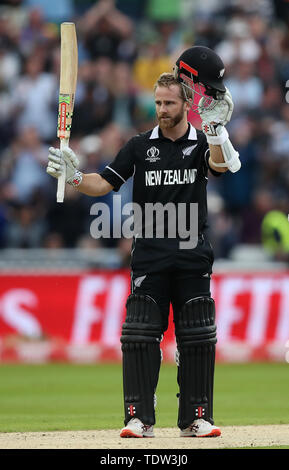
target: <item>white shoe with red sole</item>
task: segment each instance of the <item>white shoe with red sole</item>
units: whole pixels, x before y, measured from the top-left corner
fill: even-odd
[[[121,438],[141,438],[154,437],[153,425],[144,425],[138,418],[134,418],[129,421],[125,427],[121,430],[120,435]]]
[[[180,436],[183,437],[217,437],[221,435],[221,431],[218,427],[211,424],[203,419],[197,419],[187,428],[181,430],[180,432]]]

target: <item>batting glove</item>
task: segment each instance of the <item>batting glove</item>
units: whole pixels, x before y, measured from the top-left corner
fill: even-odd
[[[203,123],[207,125],[214,124],[219,124],[225,126],[230,120],[233,112],[234,106],[232,98],[230,91],[226,88],[226,93],[218,93],[217,99],[212,101],[208,106],[205,106],[206,100],[205,98],[201,98],[198,106],[198,110]]]
[[[201,98],[198,107],[199,113],[202,120],[202,129],[206,137],[208,143],[214,145],[223,145],[229,138],[225,125],[230,121],[234,106],[230,92],[227,87],[225,93],[217,92],[217,99],[213,99],[211,103],[206,104],[206,98]]]
[[[78,171],[79,161],[72,149],[68,147],[62,150],[50,146],[48,157],[48,164],[46,169],[47,173],[58,179],[63,172],[66,164],[66,182],[74,186],[78,186],[81,182],[82,176],[81,172]]]

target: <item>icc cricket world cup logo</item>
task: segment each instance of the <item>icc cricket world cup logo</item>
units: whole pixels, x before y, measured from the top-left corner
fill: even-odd
[[[147,156],[146,160],[151,162],[152,163],[158,160],[160,160],[159,155],[159,149],[154,146],[153,146],[147,150]]]

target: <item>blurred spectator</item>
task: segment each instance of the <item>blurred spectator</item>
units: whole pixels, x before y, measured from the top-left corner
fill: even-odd
[[[281,89],[277,82],[273,82],[265,86],[262,98],[261,109],[263,119],[266,118],[271,117],[274,121],[279,119],[280,113],[280,108],[283,104],[283,98]]]
[[[229,258],[231,251],[239,242],[239,227],[237,222],[226,210],[222,210],[217,213],[214,219],[214,224],[211,228],[211,236],[214,252],[215,258]]]
[[[28,126],[33,126],[38,132],[42,140],[48,142],[55,137],[55,131],[57,124],[57,118],[55,106],[57,88],[56,77],[51,73],[45,72],[45,65],[43,57],[33,54],[26,59],[24,66],[24,74],[19,77],[15,82],[11,91],[13,94],[13,112],[16,123],[16,129],[20,132]]]
[[[266,251],[276,260],[289,262],[289,232],[288,215],[278,210],[272,210],[266,214],[262,222],[262,243]]]
[[[97,171],[101,171],[105,166],[105,161],[102,160],[101,155],[101,151],[103,143],[101,138],[95,134],[93,134],[84,136],[79,142],[79,152],[82,157],[82,161],[81,165],[83,171],[88,173]]]
[[[10,209],[8,215],[8,223],[5,228],[4,235],[4,243],[7,248],[38,248],[42,246],[43,241],[46,230],[46,222],[43,217],[43,214],[39,214],[37,205],[33,203],[27,204],[23,204],[16,202],[10,205]]]
[[[139,48],[138,55],[134,63],[133,71],[135,82],[140,89],[148,92],[151,94],[154,84],[161,73],[172,70],[173,64],[170,57],[166,51],[166,44],[159,33],[156,31],[151,30],[146,33],[147,37],[143,38],[142,42]]]
[[[73,0],[60,0],[62,1],[54,0],[24,0],[24,5],[31,9],[36,7],[42,10],[45,21],[50,22],[60,23],[64,21],[68,21],[72,20],[74,13],[74,4]]]
[[[136,109],[136,89],[132,80],[132,71],[130,65],[124,62],[117,62],[114,68],[114,79],[111,88],[113,99],[112,120],[116,123],[125,131],[133,128]]]
[[[9,32],[9,36],[17,40],[19,33],[24,26],[27,20],[27,17],[29,13],[29,9],[23,4],[23,0],[5,0],[0,3],[0,16],[1,18],[7,26],[7,31]]]
[[[21,59],[19,50],[17,49],[18,43],[10,20],[6,12],[2,9],[6,7],[0,7],[0,104],[0,150],[5,148],[13,138],[15,129],[12,108],[13,102],[13,98],[10,92],[10,86],[18,77],[21,72]]]
[[[214,180],[210,180],[208,188],[208,218],[209,226],[208,230],[214,251],[214,258],[228,258],[232,249],[239,241],[239,228],[236,222],[226,209],[224,201],[218,190],[214,186]]]
[[[289,33],[287,28],[282,34],[280,38],[279,45],[279,53],[276,58],[276,62],[277,74],[280,83],[283,87],[286,86],[289,74]]]
[[[58,38],[58,31],[56,25],[46,23],[44,18],[43,11],[39,5],[29,11],[28,19],[26,24],[21,31],[20,37],[21,52],[25,58],[34,53],[35,45],[41,46],[42,45],[47,49],[43,52],[48,52],[49,46],[50,41]]]
[[[52,240],[57,240],[58,245],[69,248],[76,247],[78,241],[84,234],[89,233],[87,207],[81,194],[76,191],[70,186],[66,184],[65,199],[63,203],[59,204],[55,201],[51,203],[46,215],[46,220],[48,228],[48,234],[54,234],[54,238]],[[48,236],[45,241],[46,245],[51,245],[51,238]]]
[[[242,243],[253,244],[260,244],[262,237],[262,223],[263,219],[267,212],[271,211],[274,206],[274,199],[271,192],[266,189],[256,189],[252,197],[252,203],[244,209],[242,215],[242,225],[240,229],[240,240]]]
[[[279,193],[285,192],[288,196],[289,186],[289,161],[288,154],[289,132],[289,108],[287,103],[281,107],[280,118],[270,125],[270,133],[269,154],[266,159],[264,169],[267,181],[270,185],[271,189]]]
[[[129,17],[123,14],[116,8],[114,0],[99,0],[96,4],[87,11],[80,20],[78,25],[84,39],[84,43],[90,55],[90,59],[96,59],[100,57],[107,57],[113,60],[123,60],[132,61],[135,54],[135,44],[132,38],[133,28],[133,24]]]
[[[212,13],[204,12],[198,12],[194,18],[194,40],[191,42],[197,45],[200,45],[214,49],[215,49],[220,42],[222,38],[220,30],[221,28],[219,23],[216,18]]]
[[[126,141],[129,135],[125,135],[118,123],[112,122],[105,126],[104,128],[99,134],[99,136],[102,141],[102,160],[106,162],[111,162]]]
[[[283,160],[288,160],[289,130],[289,108],[288,104],[284,104],[281,108],[281,113],[279,119],[275,121],[271,128],[271,150],[276,159]]]
[[[30,202],[37,190],[40,190],[45,196],[49,191],[51,182],[45,170],[47,162],[47,148],[42,142],[36,129],[32,127],[23,128],[17,139],[3,154],[0,163],[0,174],[2,179],[10,184],[11,198],[16,200],[24,204]]]
[[[251,127],[249,121],[240,119],[240,120],[235,121],[234,128],[232,125],[230,135],[234,146],[240,154],[240,159],[242,163],[241,169],[236,173],[226,172],[219,181],[219,190],[225,202],[225,205],[229,213],[237,215],[241,215],[243,209],[251,205],[252,195],[258,181],[258,170],[256,149],[252,141]]]
[[[8,87],[13,80],[17,78],[20,73],[21,69],[21,64],[19,51],[17,51],[17,43],[9,30],[11,26],[8,21],[5,20],[5,18],[0,16],[0,81],[2,87]]]
[[[76,93],[77,98],[74,115],[72,132],[82,135],[100,130],[111,122],[113,114],[113,97],[110,88],[110,83],[112,79],[113,67],[112,61],[108,58],[103,57],[95,61],[82,64],[81,70],[82,74],[80,78],[82,81],[81,99],[78,98],[78,89]]]
[[[254,38],[250,30],[248,22],[242,19],[236,17],[227,23],[225,31],[226,35],[224,39],[216,46],[216,52],[222,57],[223,61],[226,66],[233,65],[235,61],[247,62],[256,62],[260,56],[261,51],[258,43]]]
[[[234,66],[234,73],[225,82],[231,93],[234,103],[234,108],[235,114],[259,107],[262,100],[263,90],[263,86],[261,81],[256,74],[255,66],[251,62],[239,61]]]

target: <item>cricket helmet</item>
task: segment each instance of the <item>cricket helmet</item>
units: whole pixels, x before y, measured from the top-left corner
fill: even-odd
[[[193,103],[196,97],[199,98],[205,98],[203,101],[206,106],[210,105],[212,101],[218,99],[226,90],[223,80],[225,69],[222,59],[210,48],[203,46],[193,46],[183,52],[177,60],[174,69],[174,75],[182,85],[185,95],[189,97],[193,93]],[[192,108],[195,112],[194,105],[192,102]]]

